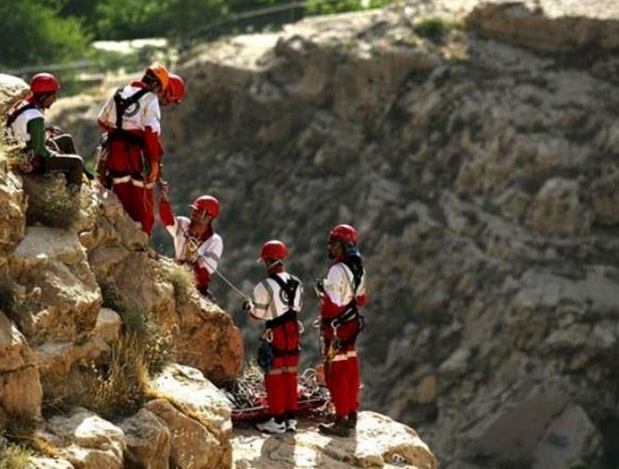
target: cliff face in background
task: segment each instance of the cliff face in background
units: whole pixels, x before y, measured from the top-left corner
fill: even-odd
[[[219,196],[224,206],[218,227],[226,242],[221,270],[246,292],[263,274],[254,261],[263,241],[281,237],[291,247],[290,269],[305,281],[308,298],[304,313],[308,325],[317,313],[310,282],[326,272],[325,237],[332,224],[346,221],[358,227],[373,299],[366,309],[368,326],[359,343],[364,378],[363,405],[416,427],[446,468],[522,467],[567,469],[582,461],[616,467],[619,443],[617,397],[619,245],[616,235],[619,222],[619,53],[619,6],[612,2],[538,1],[494,2],[446,1],[408,2],[379,12],[309,19],[272,34],[235,37],[192,50],[176,68],[189,84],[182,106],[164,110],[165,172],[178,212],[203,192]],[[56,121],[83,135],[82,148],[92,148],[97,135],[91,119],[100,101],[57,106]],[[214,293],[233,315],[241,301],[215,277]],[[304,346],[306,360],[316,359],[315,333],[311,331]],[[234,316],[248,340],[258,332],[239,315]]]

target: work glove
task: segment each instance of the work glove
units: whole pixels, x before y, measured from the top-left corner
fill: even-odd
[[[156,186],[158,190],[159,196],[162,199],[167,201],[168,200],[168,186],[167,182],[159,178],[156,182]]]
[[[314,290],[316,294],[319,298],[323,296],[325,293],[324,282],[325,281],[321,279],[317,279],[314,284]]]
[[[152,183],[158,180],[160,176],[160,167],[159,163],[155,162],[154,161],[151,165],[150,171],[146,178],[146,182],[148,183]]]
[[[251,300],[247,300],[243,302],[242,307],[243,311],[247,312],[245,313],[249,313],[253,310],[254,306],[252,301]]]

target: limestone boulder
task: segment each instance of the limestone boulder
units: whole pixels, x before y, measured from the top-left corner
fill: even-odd
[[[365,411],[360,413],[356,434],[351,438],[326,437],[318,432],[315,423],[301,424],[299,433],[287,434],[278,438],[257,436],[254,430],[241,429],[236,431],[232,440],[235,468],[240,469],[282,469],[292,467],[327,467],[335,469],[349,469],[355,467],[399,467],[413,469],[417,468],[434,469],[438,468],[438,461],[415,431],[388,418],[373,412]]]
[[[164,423],[169,430],[171,436],[170,443],[170,466],[182,469],[189,469],[197,467],[208,469],[222,469],[231,468],[231,451],[229,445],[222,447],[218,439],[206,429],[202,423],[186,415],[166,400],[156,399],[146,404],[144,408],[151,412]]]
[[[596,449],[600,447],[600,434],[580,405],[570,405],[550,422],[534,453],[533,469],[567,469],[573,467],[584,457],[595,454]]]
[[[537,49],[548,51],[567,51],[582,50],[592,46],[602,49],[613,49],[619,45],[617,37],[618,30],[619,9],[615,4],[597,5],[595,1],[590,4],[579,2],[563,2],[523,0],[514,2],[480,2],[466,18],[466,25],[494,38]]]
[[[19,178],[11,171],[9,171],[9,165],[4,155],[0,155],[0,252],[6,252],[12,250],[14,247],[24,236],[26,228],[26,220],[25,216],[26,208],[26,198]]]
[[[115,194],[97,184],[93,183],[87,192],[89,198],[85,206],[84,212],[76,229],[79,234],[81,242],[91,256],[96,249],[120,249],[124,252],[129,251],[145,250],[148,245],[148,238],[135,221],[126,213]],[[97,258],[95,263],[91,258],[91,263],[96,270],[98,279],[109,270],[105,256]]]
[[[109,357],[111,347],[119,338],[122,325],[122,321],[119,315],[112,310],[103,307],[99,312],[96,325],[87,339],[76,342],[57,342],[51,341],[35,346],[34,351],[36,355],[46,398],[51,400],[75,397],[84,390],[79,387],[75,387],[74,383],[82,374],[87,375],[94,364],[104,363]]]
[[[34,420],[40,416],[43,393],[40,380],[40,376],[36,357],[30,348],[25,338],[11,321],[0,311],[0,428],[4,428],[13,419]]]
[[[45,431],[38,435],[61,449],[61,456],[67,460],[77,469],[122,469],[124,464],[124,453],[126,446],[125,435],[121,429],[86,409],[74,408],[68,414],[54,416],[48,420]]]
[[[170,466],[170,446],[171,436],[170,431],[164,423],[151,412],[145,409],[141,409],[138,413],[131,417],[122,421],[120,425],[125,434],[127,444],[125,452],[125,458],[126,464],[145,469],[168,469]]]
[[[101,292],[87,261],[86,253],[75,233],[59,229],[44,227],[30,227],[10,259],[10,268],[13,277],[25,290],[29,298],[27,312],[19,320],[19,326],[32,344],[41,344],[47,341],[65,341],[72,342],[89,334],[95,326],[101,302]]]
[[[187,414],[198,420],[219,442],[222,447],[222,451],[228,447],[230,434],[232,429],[231,414],[231,408],[229,402],[220,390],[205,378],[200,371],[187,366],[179,365],[169,365],[160,374],[153,379],[151,384],[156,390],[164,395],[169,396],[172,401]]]
[[[231,316],[216,305],[197,297],[193,297],[177,303],[177,307],[180,330],[177,343],[178,358],[179,362],[198,369],[210,380],[219,385],[234,380],[240,371],[244,355],[242,336]]]
[[[29,91],[29,85],[22,79],[14,76],[0,73],[0,115],[4,116],[13,103],[25,97]],[[4,118],[2,121],[2,127],[4,127]]]
[[[68,460],[60,458],[54,458],[38,456],[30,458],[30,462],[34,469],[76,469]]]
[[[50,341],[39,345],[34,346],[34,352],[37,357],[38,368],[41,375],[41,381],[46,399],[52,400],[70,396],[77,391],[68,380],[69,373],[75,361],[75,353],[76,347],[74,343],[66,341],[54,342]]]

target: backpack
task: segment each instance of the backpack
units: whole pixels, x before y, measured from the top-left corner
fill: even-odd
[[[291,310],[293,307],[297,289],[301,283],[299,279],[289,274],[289,278],[286,282],[278,275],[272,274],[268,277],[276,281],[280,288],[280,298]]]
[[[342,262],[349,268],[353,275],[353,281],[354,291],[356,292],[359,287],[361,283],[364,272],[362,256],[361,255],[356,247],[351,249],[347,249],[346,258]]]
[[[142,88],[132,95],[125,98],[122,95],[122,87],[116,90],[113,98],[116,106],[116,130],[122,130],[122,120],[124,114],[129,107],[134,104],[146,94],[150,91],[146,88]]]

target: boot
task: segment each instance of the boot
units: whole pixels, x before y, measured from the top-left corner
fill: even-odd
[[[346,422],[347,423],[347,427],[352,431],[356,431],[357,419],[357,412],[353,412],[348,415],[348,418]]]
[[[337,418],[333,424],[319,424],[319,432],[326,435],[333,435],[343,437],[348,437],[350,434],[350,430],[348,426],[347,419],[343,418]]]
[[[284,434],[286,431],[286,425],[284,421],[278,422],[273,417],[265,422],[256,424],[256,428],[261,431],[266,433],[275,434]]]
[[[285,423],[286,425],[286,431],[290,432],[294,432],[293,433],[297,431],[297,420],[294,418],[288,418]]]

